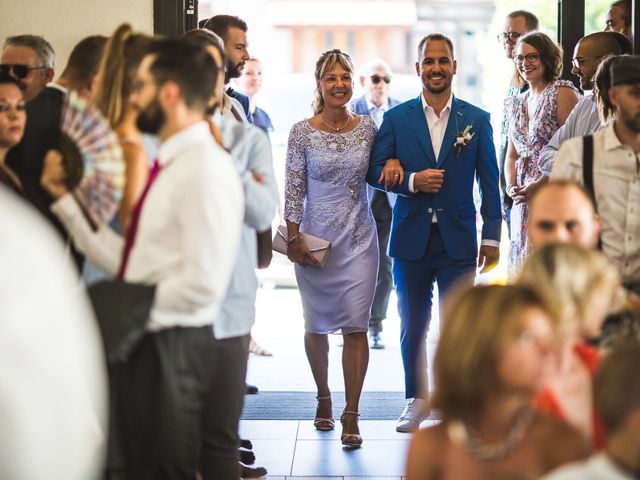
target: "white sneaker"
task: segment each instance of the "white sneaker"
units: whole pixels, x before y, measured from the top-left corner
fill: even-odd
[[[412,398],[407,404],[397,422],[396,431],[405,433],[410,432],[414,432],[418,430],[422,421],[429,416],[429,409],[425,400],[420,398]]]

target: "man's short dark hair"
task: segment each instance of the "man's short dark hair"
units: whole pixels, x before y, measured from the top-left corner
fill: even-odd
[[[9,46],[27,47],[35,51],[39,58],[40,66],[54,69],[55,55],[54,50],[50,43],[41,36],[26,34],[24,35],[10,36],[4,41],[3,49]]]
[[[514,19],[518,17],[523,17],[525,21],[525,27],[528,32],[539,30],[539,21],[537,17],[532,13],[528,11],[524,10],[517,10],[508,14],[507,17]]]
[[[223,39],[223,41],[226,41],[228,29],[233,27],[241,29],[246,34],[248,27],[245,21],[236,16],[226,15],[215,15],[206,21],[203,28],[210,30],[215,33]]]
[[[206,48],[183,39],[161,39],[154,42],[148,52],[155,57],[150,69],[152,75],[158,86],[170,81],[175,83],[180,87],[182,99],[189,108],[202,110],[203,114],[207,109],[216,85],[217,79],[220,72]]]
[[[418,60],[421,59],[425,44],[429,41],[444,41],[447,43],[451,53],[452,58],[455,58],[454,53],[454,49],[453,44],[450,38],[442,34],[436,33],[432,33],[422,38],[418,46]]]
[[[100,63],[108,38],[100,35],[93,35],[85,38],[75,45],[69,57],[66,67],[61,76],[66,78],[75,84],[82,83],[88,83],[97,73]]]

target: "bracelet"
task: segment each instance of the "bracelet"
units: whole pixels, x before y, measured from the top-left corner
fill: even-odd
[[[299,236],[301,235],[294,235],[294,236],[288,239],[287,238],[286,245],[288,246],[301,237]]]

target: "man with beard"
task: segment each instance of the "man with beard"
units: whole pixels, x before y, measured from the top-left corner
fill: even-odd
[[[126,363],[109,363],[115,423],[116,443],[110,443],[109,463],[115,478],[155,479],[159,478],[194,479],[199,470],[203,479],[239,478],[237,455],[237,428],[242,406],[248,337],[218,338],[215,321],[224,299],[234,266],[242,228],[244,199],[240,180],[230,156],[215,142],[205,118],[220,71],[206,49],[181,40],[161,40],[152,47],[139,66],[132,101],[139,110],[138,127],[142,132],[158,135],[161,145],[146,187],[134,212],[126,241],[104,224],[95,232],[90,228],[78,204],[64,186],[64,172],[60,156],[48,155],[42,184],[56,200],[52,208],[71,233],[75,244],[96,264],[112,275],[118,273],[125,281],[155,285],[155,296],[147,326],[148,332],[134,348]]]
[[[240,77],[246,61],[250,59],[248,51],[248,43],[246,34],[248,27],[245,21],[236,16],[224,15],[215,15],[204,23],[204,28],[213,32],[223,40],[224,47],[227,58],[227,66],[225,76],[225,85],[227,85],[231,79]],[[242,107],[242,113],[237,109],[237,105],[231,104],[231,108],[232,112],[238,121],[244,121],[243,116],[247,119],[249,123],[253,123],[250,107],[250,101],[247,96],[230,88],[226,88],[226,92],[232,99],[237,100]]]
[[[601,222],[601,239],[603,252],[618,269],[626,288],[636,293],[640,292],[640,216],[638,212],[640,205],[640,56],[623,56],[616,59],[610,68],[611,78],[610,100],[615,108],[616,119],[605,128],[588,137],[571,139],[564,143],[556,158],[551,175],[551,179],[571,179],[585,185],[594,200]]]
[[[379,190],[389,189],[398,195],[394,206],[389,248],[389,255],[394,258],[393,275],[398,297],[398,307],[401,319],[401,346],[405,376],[406,398],[411,399],[399,419],[396,430],[406,432],[417,430],[422,420],[428,416],[425,339],[431,315],[433,283],[437,282],[440,300],[459,282],[472,283],[476,265],[486,272],[496,265],[499,259],[499,244],[502,219],[498,183],[498,169],[489,114],[453,96],[451,89],[452,78],[457,68],[451,40],[442,34],[431,34],[421,39],[415,70],[422,81],[423,88],[420,97],[401,104],[386,112],[372,150],[367,182]],[[476,209],[473,198],[473,183],[477,176],[482,194],[481,215],[483,220],[482,243],[478,254],[476,228]]]
[[[627,40],[628,48],[622,49],[625,38],[619,39],[623,35],[613,32],[597,32],[581,38],[575,47],[572,63],[572,73],[579,78],[581,89],[585,91],[594,89],[595,75],[599,65],[609,55],[631,54],[631,44]],[[596,97],[592,94],[583,97],[570,113],[563,126],[559,128],[546,146],[540,151],[539,166],[541,172],[546,175],[550,175],[555,157],[562,144],[568,139],[592,134],[604,127],[599,118]]]

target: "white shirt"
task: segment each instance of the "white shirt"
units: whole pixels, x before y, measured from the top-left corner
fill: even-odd
[[[614,121],[605,128],[593,134],[593,153],[594,187],[598,212],[602,225],[602,232],[601,236],[604,254],[614,265],[620,273],[624,283],[640,283],[640,174],[638,170],[638,157],[629,146],[621,144],[614,130]],[[563,144],[555,159],[551,175],[551,179],[571,179],[583,185],[583,138],[579,137],[568,140]]]
[[[218,313],[229,283],[239,245],[244,213],[244,199],[240,179],[230,156],[214,142],[208,124],[203,121],[174,134],[161,145],[158,156],[161,169],[144,202],[139,222],[137,234],[125,275],[126,281],[157,285],[149,327],[154,330],[178,326],[193,327],[211,324]],[[67,194],[52,205],[52,209],[71,234],[78,249],[111,275],[117,273],[123,248],[123,238],[104,224],[96,233],[91,230],[74,198]]]
[[[234,98],[230,96],[225,92],[223,92],[223,96],[225,99],[224,103],[224,108],[220,106],[219,111],[224,119],[231,120],[235,122],[249,124],[246,114],[240,102]]]
[[[389,110],[389,99],[387,98],[386,102],[379,106],[375,105],[368,96],[365,96],[365,99],[369,113],[375,124],[378,129],[379,129],[382,123],[384,113]]]
[[[82,480],[102,478],[107,426],[107,384],[103,349],[93,312],[58,235],[35,209],[0,185],[0,223],[3,227],[0,241],[0,369],[0,479],[47,480],[51,479]]]
[[[594,456],[583,462],[577,462],[557,469],[542,478],[542,480],[631,480],[635,477],[629,475],[614,464],[606,454],[602,453]]]

